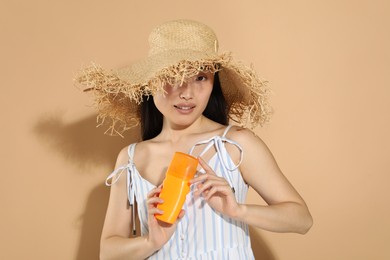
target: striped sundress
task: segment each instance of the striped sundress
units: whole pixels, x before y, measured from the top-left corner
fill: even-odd
[[[176,231],[168,242],[159,250],[149,257],[149,259],[230,259],[234,260],[243,259],[254,259],[250,241],[248,226],[244,223],[229,218],[215,211],[204,201],[202,196],[195,198],[193,195],[195,188],[193,184],[184,204],[185,215],[178,223]],[[198,145],[206,145],[202,153],[214,146],[216,151],[213,157],[208,162],[218,176],[225,178],[233,189],[236,199],[238,203],[245,203],[246,196],[249,188],[243,179],[238,167],[240,165],[235,165],[225,147],[225,143],[229,143],[234,145],[240,150],[242,159],[242,148],[235,142],[226,138],[226,134],[230,128],[229,125],[222,136],[215,136],[205,141],[196,144],[189,152],[191,154],[194,147]],[[111,186],[117,180],[122,172],[126,169],[127,177],[127,186],[130,205],[134,205],[134,200],[136,200],[138,207],[138,215],[140,222],[141,235],[146,235],[148,232],[147,219],[147,207],[146,200],[148,192],[156,187],[141,176],[133,162],[134,153],[136,144],[131,144],[128,149],[129,155],[129,164],[118,168],[108,176],[106,183],[112,178]]]

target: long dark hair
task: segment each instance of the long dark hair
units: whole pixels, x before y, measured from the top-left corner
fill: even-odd
[[[141,123],[141,130],[142,140],[146,140],[151,139],[155,137],[161,132],[163,123],[163,116],[160,111],[156,107],[152,96],[144,96],[141,105],[140,113]],[[216,122],[224,125],[228,125],[228,117],[227,104],[223,95],[220,83],[218,72],[214,73],[214,79],[213,88],[207,105],[203,113],[204,116]]]

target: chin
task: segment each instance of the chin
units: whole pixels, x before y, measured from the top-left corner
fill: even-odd
[[[196,122],[196,120],[188,120],[190,119],[184,120],[185,119],[181,120],[175,120],[171,122],[172,123],[170,124],[176,128],[182,129],[186,128],[190,126]]]

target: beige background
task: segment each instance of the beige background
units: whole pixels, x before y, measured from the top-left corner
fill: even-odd
[[[47,0],[23,1],[2,0],[0,5],[1,119],[1,186],[0,259],[97,259],[99,238],[109,190],[103,184],[105,177],[112,169],[116,155],[120,148],[137,139],[137,134],[131,133],[124,139],[104,136],[102,128],[95,129],[95,115],[89,98],[72,85],[72,79],[77,70],[93,60],[108,68],[118,68],[142,57],[146,52],[147,35],[152,27],[164,21],[179,18],[189,18],[202,21],[214,28],[220,40],[221,50],[232,50],[239,60],[253,63],[261,76],[269,81],[274,92],[273,103],[275,114],[270,124],[255,130],[270,147],[284,172],[306,200],[316,223],[307,235],[273,233],[252,229],[253,245],[257,259],[307,260],[336,259],[390,259],[390,206],[389,202],[390,106],[390,1],[308,1],[123,1],[51,1]],[[252,192],[248,200],[252,202],[262,201]]]

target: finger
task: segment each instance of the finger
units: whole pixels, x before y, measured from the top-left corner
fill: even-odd
[[[222,186],[214,186],[208,190],[207,191],[204,196],[204,198],[206,201],[212,198],[212,196],[216,195],[217,193],[222,194],[226,196],[227,196],[233,192],[229,186],[230,185],[224,185]]]
[[[213,170],[202,157],[198,157],[198,162],[199,160],[200,165],[206,172],[207,173],[211,174],[216,175],[214,171]]]
[[[148,210],[148,214],[151,215],[157,215],[155,214],[159,215],[161,215],[165,212],[164,211],[156,207],[154,207],[149,209]]]
[[[161,204],[165,201],[161,198],[157,197],[152,197],[147,200],[147,204],[150,206],[151,205],[155,206],[157,204]]]
[[[197,190],[195,191],[195,195],[200,196],[198,195],[203,194],[203,196],[208,195],[209,191],[214,187],[229,187],[228,183],[224,180],[216,179],[212,180],[208,180],[207,182],[199,184],[197,187]],[[224,190],[226,189],[222,189],[220,190]]]
[[[207,191],[208,192],[203,195],[205,196],[203,196],[206,201],[207,201],[217,192],[217,188],[215,187],[213,187]]]
[[[208,179],[221,179],[221,177],[218,177],[213,171],[212,173],[208,172],[206,173],[204,173],[196,177],[189,181],[191,185],[192,184],[198,182],[203,182],[207,180]]]
[[[195,177],[188,182],[191,184],[193,184],[199,182],[205,181],[208,177],[208,175],[204,173],[200,174],[196,177]]]
[[[149,193],[147,195],[148,198],[151,198],[157,196],[159,192],[160,194],[161,190],[161,187],[157,187],[149,191]]]
[[[217,179],[210,179],[206,181],[202,183],[201,182],[198,186],[198,188],[197,192],[201,193],[206,190],[211,188],[213,186],[223,185],[224,183],[224,182]]]
[[[186,212],[182,209],[179,214],[177,218],[177,220],[179,220],[184,217],[185,213]]]

